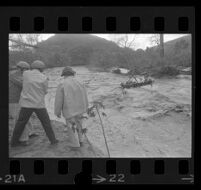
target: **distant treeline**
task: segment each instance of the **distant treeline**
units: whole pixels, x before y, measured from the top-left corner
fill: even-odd
[[[61,40],[51,39],[48,43],[48,40],[39,45],[39,47],[34,51],[29,50],[19,51],[9,51],[9,64],[10,68],[15,65],[18,61],[22,60],[30,63],[37,59],[44,61],[48,68],[54,67],[67,66],[67,65],[72,66],[85,65],[94,67],[98,67],[104,70],[106,70],[111,67],[121,67],[134,70],[137,72],[147,71],[151,73],[156,73],[163,67],[167,67],[167,66],[176,68],[183,67],[187,67],[191,66],[191,40],[190,36],[185,36],[185,37],[165,43],[165,55],[163,59],[160,58],[159,53],[159,48],[157,47],[148,48],[145,50],[139,49],[135,51],[129,48],[122,48],[116,45],[114,42],[102,41],[100,39],[94,40],[90,43],[87,40],[87,43],[79,43],[77,40],[74,46],[72,39],[70,45]]]

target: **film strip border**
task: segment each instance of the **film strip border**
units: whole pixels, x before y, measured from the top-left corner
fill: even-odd
[[[78,8],[68,7],[43,8],[35,7],[30,8],[24,7],[11,7],[9,8],[0,8],[0,20],[3,26],[0,30],[0,34],[2,35],[1,48],[2,55],[0,60],[4,62],[8,59],[8,54],[7,50],[8,42],[8,33],[102,33],[191,33],[193,42],[195,39],[195,16],[194,7],[122,7],[104,7],[100,8],[94,7],[90,7],[86,8],[82,7]],[[128,158],[126,159],[121,158],[105,159],[63,159],[59,158],[51,159],[45,159],[41,158],[35,159],[8,159],[8,150],[4,147],[8,147],[7,136],[7,118],[5,110],[7,105],[7,101],[2,101],[0,109],[4,108],[2,112],[2,119],[5,118],[5,122],[2,120],[1,134],[4,134],[1,139],[0,147],[1,153],[0,161],[1,161],[0,183],[6,183],[11,184],[15,183],[46,184],[63,184],[84,183],[103,184],[107,183],[112,184],[153,184],[157,183],[186,184],[190,184],[194,183],[194,162],[193,158],[168,158],[153,159],[149,158],[133,159]],[[194,64],[194,45],[193,48],[192,64]],[[192,146],[192,153],[194,153],[194,146]],[[194,138],[194,129],[192,135]]]
[[[26,33],[37,32],[48,33],[52,32],[57,33],[77,33],[81,32],[92,33],[127,33],[142,33],[140,32],[149,33],[156,32],[165,33],[191,33],[194,29],[194,7],[130,7],[79,7],[81,8],[71,7],[66,8],[62,7],[60,8],[54,7],[45,8],[33,7],[34,8],[26,7],[22,8],[7,8],[8,12],[4,12],[4,20],[5,30],[8,29],[8,32],[15,33],[19,32]]]
[[[70,31],[69,28],[69,18],[67,17],[58,17],[56,24],[57,26],[57,32],[66,32]],[[105,31],[108,32],[116,32],[117,30],[117,18],[115,17],[106,17],[105,20]],[[81,28],[82,32],[93,32],[93,18],[91,17],[82,17],[81,22]],[[44,32],[45,30],[45,18],[43,17],[35,17],[33,20],[33,31],[36,32]],[[130,31],[131,32],[136,32],[141,30],[142,24],[140,17],[130,17],[129,25]],[[187,17],[178,17],[178,21],[177,25],[179,33],[180,32],[189,32],[189,18]],[[164,32],[165,30],[165,18],[163,17],[155,17],[154,20],[154,28],[155,32]],[[10,20],[10,31],[13,32],[20,32],[21,24],[22,26],[20,17],[11,17]]]
[[[179,184],[194,184],[193,165],[189,159],[84,159],[80,160],[75,158],[76,159],[44,159],[11,159],[7,166],[9,166],[8,170],[9,172],[4,176],[0,176],[0,181],[4,183],[11,184],[21,184],[25,183],[38,184],[61,184],[65,183],[70,184],[140,184],[153,184],[157,183],[162,184],[166,183]]]

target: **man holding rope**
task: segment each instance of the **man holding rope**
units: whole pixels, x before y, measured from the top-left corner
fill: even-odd
[[[18,118],[19,117],[20,105],[19,106],[20,95],[22,91],[23,80],[23,76],[22,78],[24,72],[30,69],[30,65],[26,62],[22,61],[19,61],[16,65],[16,70],[13,72],[9,74],[9,113],[12,118],[14,121],[14,125],[15,125]],[[23,146],[28,144],[29,137],[33,137],[37,136],[37,134],[33,132],[33,126],[30,120],[29,120],[19,140],[19,144]]]
[[[59,143],[55,136],[54,132],[52,128],[50,119],[48,113],[46,109],[45,102],[44,98],[47,93],[48,87],[48,80],[46,76],[42,73],[45,68],[45,64],[42,61],[36,60],[31,65],[32,70],[26,71],[23,74],[23,86],[22,91],[20,97],[20,105],[21,107],[18,119],[15,125],[12,138],[11,141],[11,146],[16,146],[20,145],[20,144],[19,140],[25,128],[25,126],[29,120],[30,116],[31,118],[32,113],[35,113],[42,124],[42,125],[51,144],[55,144]]]

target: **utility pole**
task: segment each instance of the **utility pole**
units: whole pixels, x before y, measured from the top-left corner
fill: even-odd
[[[162,34],[160,34],[160,57],[163,58],[164,56],[164,35]]]

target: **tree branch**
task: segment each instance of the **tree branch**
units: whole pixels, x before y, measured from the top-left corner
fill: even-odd
[[[19,46],[23,46],[25,49],[26,45],[27,47],[38,48],[38,46],[29,44],[24,42],[19,42],[21,41],[15,40],[10,38],[9,41],[13,42],[19,45]]]

